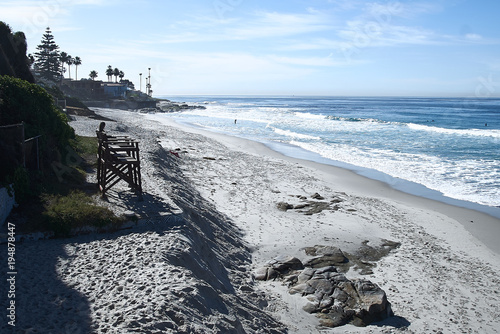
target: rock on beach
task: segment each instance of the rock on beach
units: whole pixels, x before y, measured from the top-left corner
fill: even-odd
[[[391,305],[387,299],[386,293],[377,285],[369,280],[361,279],[349,280],[332,265],[314,267],[316,265],[326,263],[328,259],[321,262],[308,261],[304,264],[297,258],[289,256],[280,256],[270,261],[256,271],[254,276],[258,280],[268,280],[281,278],[289,284],[289,294],[298,294],[306,298],[309,302],[302,308],[305,312],[318,315],[320,322],[324,327],[338,327],[349,323],[358,326],[366,326],[376,321],[380,321],[393,316]],[[329,257],[333,263],[342,263],[347,260],[340,249],[333,247],[318,248],[318,253],[327,253],[321,257]]]

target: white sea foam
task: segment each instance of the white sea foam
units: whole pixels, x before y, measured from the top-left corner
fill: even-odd
[[[315,114],[304,112],[295,112],[294,115],[295,116],[302,119],[322,120],[323,120],[327,117],[326,116],[319,114]]]
[[[494,206],[499,206],[500,172],[499,157],[494,148],[499,145],[500,131],[493,121],[488,127],[482,127],[480,123],[478,129],[461,129],[445,128],[446,124],[452,126],[461,122],[459,116],[430,124],[421,124],[411,120],[417,118],[434,119],[427,109],[420,109],[416,112],[410,108],[408,114],[398,110],[388,109],[366,106],[364,102],[339,108],[337,101],[333,109],[328,104],[328,100],[311,103],[311,110],[303,104],[285,103],[279,99],[274,102],[270,100],[248,99],[246,101],[225,99],[219,103],[207,104],[205,110],[198,109],[185,111],[176,116],[186,122],[196,124],[212,130],[262,141],[274,141],[278,143],[292,143],[306,150],[319,154],[325,158],[366,169],[377,170],[393,177],[421,184],[451,197]],[[466,117],[474,117],[470,112]],[[210,98],[204,101],[214,101]],[[383,179],[389,183],[393,181]]]
[[[491,185],[491,180],[500,177],[497,162],[493,161],[488,162],[471,160],[464,161],[458,166],[452,162],[442,160],[438,157],[419,154],[411,154],[385,150],[366,150],[346,145],[335,145],[318,142],[312,143],[293,140],[291,144],[316,153],[328,159],[382,172],[392,177],[402,179],[421,184],[430,189],[438,191],[445,196],[492,206],[500,206],[500,200],[497,195],[497,188],[500,184]]]
[[[500,130],[490,129],[491,130],[475,129],[453,129],[437,127],[410,123],[406,125],[411,129],[419,131],[425,131],[446,134],[450,135],[473,136],[500,138]]]
[[[316,136],[312,136],[304,134],[294,132],[289,130],[285,130],[273,127],[271,127],[275,133],[285,136],[293,138],[309,140],[320,140],[321,138]]]

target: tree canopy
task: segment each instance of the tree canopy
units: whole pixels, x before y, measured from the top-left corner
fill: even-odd
[[[89,77],[93,80],[98,77],[98,72],[94,70],[92,70],[89,75]]]
[[[78,71],[78,66],[82,64],[81,58],[77,56],[76,56],[73,61],[73,63],[75,66],[75,72],[76,72],[75,76],[75,80],[78,80],[78,76],[77,69]]]
[[[108,65],[108,67],[106,71],[106,74],[108,78],[108,82],[109,80],[110,82],[113,75],[114,72],[112,66],[110,65]]]
[[[55,82],[59,81],[61,74],[61,64],[59,50],[59,46],[55,43],[54,38],[51,31],[49,27],[47,27],[45,32],[43,35],[41,42],[37,47],[38,52],[35,53],[36,58],[35,63],[35,70],[39,73],[41,77],[50,81]]]

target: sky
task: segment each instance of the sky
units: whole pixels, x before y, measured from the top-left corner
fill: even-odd
[[[140,89],[145,90],[145,78],[150,68],[153,96],[194,95],[287,95],[377,96],[500,97],[500,0],[371,1],[345,0],[160,0],[0,0],[0,20],[10,25],[13,31],[23,31],[27,37],[29,53],[34,53],[46,28],[50,28],[60,50],[83,59],[78,69],[78,79],[87,78],[91,70],[98,71],[98,80],[107,80],[105,72],[108,65],[118,68]],[[75,66],[71,67],[71,76],[75,79]]]

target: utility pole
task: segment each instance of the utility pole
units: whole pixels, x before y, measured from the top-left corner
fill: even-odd
[[[148,82],[149,80],[148,87],[148,95],[151,96],[151,73],[150,75],[151,68],[148,68],[149,73],[148,74]]]

